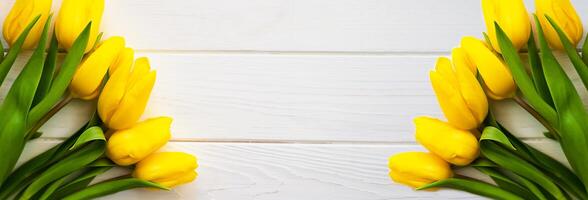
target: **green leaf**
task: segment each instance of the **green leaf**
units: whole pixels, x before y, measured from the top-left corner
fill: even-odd
[[[531,73],[535,87],[535,89],[539,94],[542,98],[545,101],[552,107],[554,106],[551,95],[548,88],[544,75],[540,59],[538,50],[535,43],[535,39],[533,31],[531,31],[529,40],[527,44],[529,61],[530,66],[531,70]]]
[[[530,198],[543,200],[547,198],[538,190],[533,191],[539,193],[535,194],[523,186],[518,183],[511,180],[511,178],[504,175],[497,170],[491,167],[473,167],[483,173],[487,175],[501,188],[514,194],[517,194],[526,197]],[[534,189],[539,189],[535,187]]]
[[[109,159],[105,158],[102,158],[95,161],[88,166],[93,167],[113,167],[118,166],[114,163]]]
[[[169,189],[156,183],[151,182],[138,179],[134,178],[125,178],[127,179],[112,180],[99,183],[88,187],[82,190],[72,194],[63,198],[63,200],[82,200],[91,199],[107,195],[126,190],[136,188],[154,188],[158,189],[169,190]]]
[[[35,93],[42,71],[42,66],[44,59],[45,44],[47,39],[47,34],[49,23],[46,23],[43,30],[40,41],[36,50],[35,50],[14,82],[4,100],[0,106],[0,145],[0,155],[2,155],[2,162],[0,162],[0,187],[12,170],[21,154],[25,144],[26,125],[27,115],[32,103]]]
[[[5,56],[0,64],[0,84],[2,84],[15,61],[22,48],[23,43],[24,44],[25,40],[32,28],[38,21],[41,16],[40,15],[36,17],[35,17],[27,26],[19,36],[15,43],[12,46],[9,50],[6,56]]]
[[[81,169],[85,167],[102,156],[105,150],[105,145],[104,141],[97,140],[88,144],[83,147],[78,149],[73,153],[62,160],[56,163],[50,167],[45,171],[38,176],[24,191],[20,199],[24,200],[29,199],[32,197],[44,187],[48,184],[61,178],[71,173]]]
[[[69,84],[76,70],[82,59],[88,40],[90,32],[91,23],[89,23],[77,38],[66,56],[58,73],[53,80],[49,90],[43,99],[35,106],[31,109],[27,122],[28,126],[31,126],[40,120],[44,115],[48,113],[51,109],[62,97],[66,91]]]
[[[493,141],[483,140],[480,143],[481,152],[484,156],[495,163],[500,167],[519,175],[537,184],[544,189],[551,195],[557,199],[565,199],[565,196],[561,190],[552,181],[548,176],[543,173],[533,165],[529,163],[523,159],[515,155],[504,147],[500,145]]]
[[[588,40],[585,40],[583,44],[582,51],[582,59],[586,65],[587,63],[588,65]],[[588,33],[587,36],[584,38],[588,38]]]
[[[74,176],[78,174],[73,173],[72,174],[65,176],[55,181],[47,186],[41,191],[43,192],[36,195],[40,195],[40,197],[35,199],[41,200],[45,200],[49,199],[51,195],[69,179],[71,179],[71,176]]]
[[[534,84],[529,76],[523,63],[512,43],[506,34],[496,22],[495,24],[496,32],[499,45],[501,49],[502,55],[506,63],[509,68],[518,87],[523,95],[531,106],[542,116],[549,122],[552,124],[557,124],[557,114],[555,110],[545,101],[543,99],[535,89]]]
[[[66,176],[59,180],[64,180],[69,178],[69,182],[63,184],[58,181],[54,182],[51,186],[54,186],[55,184],[59,184],[60,190],[56,187],[49,187],[53,190],[46,189],[42,197],[46,197],[43,199],[62,199],[63,197],[68,195],[87,186],[95,177],[111,169],[113,166],[109,166],[105,167],[92,167],[88,170],[84,170],[81,174],[77,174],[77,177],[73,178]],[[78,188],[74,192],[69,190]],[[83,187],[79,186],[83,185]],[[52,189],[55,188],[55,190]]]
[[[37,105],[40,101],[44,98],[48,91],[52,82],[56,68],[56,63],[58,51],[58,41],[54,32],[53,34],[47,54],[43,68],[43,71],[39,85],[35,94],[35,97],[33,102],[33,106]]]
[[[576,71],[580,77],[585,87],[588,88],[588,67],[583,61],[578,52],[576,48],[570,41],[566,35],[559,26],[550,16],[546,15],[545,16],[554,29],[557,33],[564,48],[564,49],[576,70]]]
[[[497,165],[491,161],[487,159],[483,158],[479,158],[477,159],[468,166],[477,167],[497,167]]]
[[[5,50],[3,45],[1,41],[0,44],[0,63],[4,60],[5,56]]]
[[[568,192],[580,199],[588,199],[588,198],[584,185],[576,175],[566,166],[553,158],[534,148],[524,143],[517,138],[500,125],[500,127],[504,134],[509,138],[511,142],[518,150],[514,152],[518,155],[523,158],[537,166],[545,173],[554,180],[555,183]]]
[[[95,126],[87,129],[80,135],[76,141],[69,150],[73,150],[91,141],[98,140],[106,141],[102,129],[99,127]]]
[[[516,200],[524,200],[524,198],[495,186],[487,183],[475,180],[464,179],[454,178],[450,178],[438,181],[416,189],[418,190],[422,190],[437,187],[444,187],[456,189],[468,192],[482,196],[491,198],[495,199]]]
[[[548,198],[543,194],[543,193],[541,189],[534,183],[516,174],[511,172],[510,177],[521,185],[525,187],[537,198],[543,200]]]
[[[513,146],[508,138],[503,132],[496,128],[491,126],[486,126],[488,127],[484,128],[483,132],[480,137],[480,142],[484,140],[489,140],[497,142],[511,149],[511,150],[515,150],[517,149]]]
[[[588,181],[588,157],[579,152],[588,152],[588,144],[587,140],[588,132],[588,128],[584,125],[588,123],[588,115],[584,107],[581,99],[572,82],[557,61],[547,43],[543,34],[543,30],[536,16],[535,18],[539,42],[541,49],[541,60],[544,67],[544,74],[553,99],[554,104],[558,114],[558,123],[556,127],[561,135],[559,140],[563,151],[575,172],[580,177],[586,189]]]
[[[0,189],[0,199],[8,199],[8,197],[16,193],[21,189],[23,185],[29,185],[34,179],[37,176],[52,164],[62,159],[73,152],[68,150],[71,148],[79,136],[87,129],[86,127],[96,124],[93,119],[97,118],[97,114],[94,114],[87,124],[82,127],[65,141],[40,154],[26,162],[15,170],[7,179]]]

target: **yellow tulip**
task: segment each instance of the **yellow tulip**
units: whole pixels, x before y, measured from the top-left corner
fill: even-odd
[[[125,166],[137,163],[157,150],[167,143],[171,136],[170,127],[172,119],[168,117],[159,117],[157,118],[152,118],[137,124],[131,128],[114,132],[108,140],[106,152],[109,158],[118,165]]]
[[[140,117],[144,111],[156,78],[156,72],[150,70],[149,62],[147,58],[140,58],[136,60],[132,72],[129,66],[119,66],[107,82],[98,100],[98,112],[101,118],[108,127],[112,129],[119,130],[128,128],[134,125]]]
[[[529,16],[522,0],[482,0],[482,7],[488,34],[493,47],[496,51],[500,52],[500,48],[497,40],[494,22],[497,22],[511,40],[515,48],[519,49],[527,43],[530,36],[531,26]]]
[[[389,158],[389,166],[390,170],[389,175],[393,181],[416,188],[420,187],[433,182],[449,178],[452,176],[452,172],[448,163],[444,161],[444,160],[433,154],[422,152],[403,152],[395,155]]]
[[[466,52],[471,63],[477,67],[478,71],[484,82],[486,93],[491,99],[499,100],[514,97],[516,90],[516,86],[510,71],[501,59],[486,46],[484,42],[473,37],[463,37],[461,43],[461,47]]]
[[[197,162],[197,158],[189,154],[181,152],[163,152],[161,153],[155,153],[140,161],[136,166],[133,176],[140,179],[155,182],[167,187],[172,187],[193,181],[197,176],[195,170],[198,166]]]
[[[461,130],[454,127],[449,124],[433,118],[425,117],[416,117],[414,121],[416,128],[416,140],[431,152],[448,162],[460,166],[467,165],[477,158],[479,154],[479,146],[477,138],[470,131]]]
[[[114,73],[116,69],[117,69],[121,66],[124,66],[124,68],[129,68],[131,67],[134,60],[134,52],[132,48],[128,48],[123,49],[119,54],[113,65],[110,66],[109,71],[110,74]]]
[[[441,57],[437,60],[436,70],[430,72],[430,76],[431,82],[441,108],[445,116],[451,124],[462,129],[467,130],[476,128],[486,117],[488,110],[488,104],[487,99],[482,88],[478,82],[474,74],[470,71],[471,69],[463,65],[456,65],[454,70],[448,58]]]
[[[123,48],[124,48],[125,42],[122,37],[111,37],[98,46],[95,50],[88,55],[78,68],[72,79],[70,86],[70,89],[74,97],[87,100],[95,98],[99,94],[99,90],[108,69],[115,64],[116,59]]]
[[[31,21],[38,16],[41,15],[40,19],[37,22],[32,28],[23,45],[23,49],[30,49],[36,46],[42,33],[44,25],[48,18],[53,0],[17,0],[4,21],[3,30],[3,35],[8,44],[11,46],[15,43],[19,36]]]
[[[477,74],[477,70],[475,66],[476,65],[473,65],[467,56],[466,52],[461,48],[458,47],[453,49],[451,54],[452,56],[452,60],[455,67],[456,68],[465,68],[470,70],[474,75]]]
[[[81,33],[88,23],[92,22],[88,43],[85,52],[89,52],[93,47],[98,35],[104,8],[104,0],[63,0],[61,4],[61,8],[55,22],[55,33],[60,45],[67,49],[71,48],[78,35]]]
[[[565,33],[565,34],[575,47],[582,38],[583,34],[583,26],[579,16],[569,0],[535,0],[536,12],[546,38],[551,47],[559,50],[563,50],[563,46],[556,31],[551,25],[545,16],[546,15],[550,16],[559,26]]]

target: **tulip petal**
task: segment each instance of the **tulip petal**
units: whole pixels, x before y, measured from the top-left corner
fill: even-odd
[[[483,89],[476,78],[471,72],[468,68],[460,67],[456,66],[455,71],[457,78],[460,84],[460,90],[463,98],[469,109],[469,112],[471,112],[475,118],[479,125],[485,118],[488,112],[488,102],[485,94]]]
[[[116,110],[113,114],[108,122],[109,127],[118,130],[127,128],[133,125],[140,117],[144,111],[150,96],[156,77],[156,73],[153,71],[149,72],[148,63],[136,62],[135,67],[128,82],[126,92],[122,98]]]
[[[451,170],[448,164],[444,160],[433,154],[422,152],[403,152],[395,155],[389,158],[388,165],[390,169],[389,175],[394,181],[414,187],[419,187],[432,182],[448,178],[452,176]]]
[[[472,129],[478,126],[478,122],[474,116],[470,111],[470,109],[459,91],[460,87],[456,77],[451,69],[450,63],[444,59],[439,59],[437,66],[437,71],[430,72],[430,79],[438,101],[441,108],[445,116],[450,123],[455,126],[467,130]]]
[[[457,47],[459,48],[454,48],[452,51],[452,60],[455,67],[456,68],[464,68],[469,69],[472,74],[477,74],[477,71],[476,66],[472,63],[471,62],[467,56],[466,52],[461,48]]]
[[[416,117],[414,121],[416,128],[416,140],[422,145],[434,154],[435,154],[442,158],[446,161],[459,166],[464,166],[476,159],[479,153],[479,145],[475,136],[470,132],[454,128],[448,124],[437,119],[426,117]]]
[[[156,118],[152,118],[137,124],[131,128],[114,132],[107,142],[107,155],[111,160],[119,165],[126,166],[139,162],[166,144],[171,137],[170,128],[172,121],[172,119],[168,117],[160,117]]]
[[[109,71],[110,74],[113,74],[116,70],[117,69],[121,67],[128,68],[130,69],[133,64],[134,58],[134,51],[132,48],[128,48],[128,47],[121,51],[112,65],[110,66]]]
[[[67,49],[71,48],[75,40],[89,22],[92,22],[89,40],[86,47],[85,52],[89,52],[93,48],[99,33],[99,29],[104,8],[104,0],[63,0],[61,4],[61,8],[55,23],[55,33],[61,45]]]
[[[194,170],[198,167],[197,160],[193,155],[181,152],[163,152],[161,153],[156,153],[149,156],[138,163],[133,175],[135,177],[140,179],[152,181],[163,185],[167,187],[171,187],[192,181],[196,178],[197,174]]]
[[[514,96],[516,89],[514,81],[510,72],[501,59],[485,46],[483,42],[473,37],[463,37],[461,44],[467,53],[469,58],[477,65],[477,68],[488,90],[489,96],[497,100],[508,98]]]
[[[99,97],[97,109],[101,119],[107,123],[111,121],[111,119],[125,94],[129,78],[131,73],[130,68],[123,68],[125,67],[117,69],[114,73],[109,79],[103,89],[101,96]]]
[[[103,43],[83,61],[81,65],[77,70],[70,85],[73,96],[88,100],[96,97],[99,91],[98,91],[102,83],[108,69],[112,64],[121,50],[124,48],[124,39],[121,37],[111,37]]]

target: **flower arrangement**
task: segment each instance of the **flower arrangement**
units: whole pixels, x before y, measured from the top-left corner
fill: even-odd
[[[576,47],[583,35],[583,28],[577,13],[569,0],[535,0],[536,12],[530,18],[522,0],[482,0],[482,8],[487,30],[483,39],[472,37],[463,37],[460,46],[452,50],[451,59],[441,56],[437,61],[435,69],[430,72],[430,79],[439,104],[447,121],[426,117],[414,118],[417,142],[426,148],[429,152],[407,152],[394,155],[389,159],[390,176],[392,180],[422,190],[434,190],[440,187],[452,188],[495,199],[588,199],[588,157],[583,153],[588,151],[588,113],[577,91],[588,88],[588,42],[584,43],[580,54]],[[562,163],[529,145],[502,126],[490,108],[495,101],[514,100],[546,128],[545,136],[556,141],[560,144],[568,163]],[[554,51],[564,51],[585,86],[577,89],[554,55]],[[494,182],[490,183],[454,173],[456,168],[472,168],[488,176]]]
[[[192,155],[181,152],[156,152],[171,139],[170,129],[172,117],[157,117],[138,122],[145,109],[156,78],[156,72],[151,69],[148,57],[134,58],[134,49],[125,46],[124,37],[111,37],[103,40],[99,29],[104,7],[104,0],[63,0],[52,31],[51,0],[16,0],[3,25],[3,35],[10,48],[5,52],[0,43],[0,83],[1,85],[23,49],[32,49],[32,53],[0,105],[0,154],[2,158],[0,165],[0,199],[66,199],[70,200],[94,198],[133,188],[154,188],[167,190],[172,187],[193,181],[196,177],[197,159]],[[73,99],[95,102],[97,110],[87,123],[63,142],[46,151],[17,167],[16,164],[27,142],[41,136],[40,127]],[[96,183],[93,179],[113,168],[129,168],[133,173]],[[64,59],[57,59],[61,48],[65,53]]]

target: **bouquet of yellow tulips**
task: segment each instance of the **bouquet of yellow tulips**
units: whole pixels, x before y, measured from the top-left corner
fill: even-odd
[[[554,51],[564,51],[585,86],[576,88],[588,89],[588,39],[579,53],[576,47],[583,35],[582,25],[574,8],[569,0],[535,0],[536,12],[530,18],[522,0],[482,0],[483,15],[487,29],[483,39],[464,37],[459,47],[452,50],[451,59],[444,57],[438,58],[435,69],[430,73],[430,79],[446,121],[427,117],[417,117],[414,121],[416,128],[416,140],[430,152],[407,152],[394,155],[389,159],[390,176],[394,181],[422,190],[433,190],[440,187],[453,188],[496,199],[588,199],[588,144],[588,113],[575,86],[554,55]],[[569,163],[562,163],[525,143],[502,126],[490,108],[495,101],[514,100],[546,128],[545,136],[559,143]],[[472,168],[488,176],[493,182],[486,182],[462,175],[455,174],[452,168]]]
[[[0,42],[0,85],[23,49],[33,49],[32,54],[18,75],[0,106],[0,199],[70,199],[88,199],[138,187],[165,189],[193,181],[196,177],[197,160],[194,156],[180,152],[156,152],[171,139],[170,127],[173,120],[169,117],[158,117],[139,122],[146,106],[157,75],[150,67],[149,60],[144,57],[135,59],[133,49],[126,47],[124,37],[111,37],[103,40],[99,29],[104,7],[104,0],[64,0],[52,27],[51,0],[17,0],[3,24],[3,35],[10,48],[5,52]],[[41,136],[40,127],[73,99],[95,102],[97,110],[85,125],[63,142],[17,167],[16,164],[27,142]],[[96,183],[94,178],[115,167],[130,169],[133,173]],[[62,60],[57,57],[63,52],[65,56]]]

